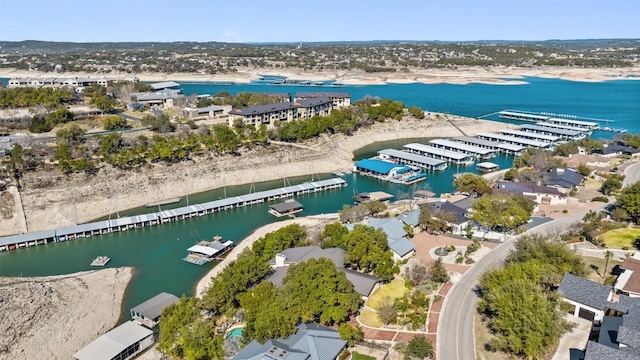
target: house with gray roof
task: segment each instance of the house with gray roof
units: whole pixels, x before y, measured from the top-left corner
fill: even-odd
[[[423,205],[428,207],[432,214],[439,212],[449,213],[453,216],[453,220],[447,223],[450,228],[451,228],[451,232],[455,234],[460,234],[470,225],[470,221],[467,217],[467,209],[463,208],[443,199],[440,201],[429,202]]]
[[[299,100],[315,98],[321,97],[325,97],[330,98],[332,102],[333,108],[338,108],[349,107],[351,98],[350,94],[345,92],[297,92],[294,98],[294,102]]]
[[[178,297],[169,293],[163,292],[134,307],[129,311],[133,320],[142,325],[152,328],[158,324],[160,319],[161,314],[164,308],[168,307],[170,305],[178,303],[179,299]]]
[[[545,178],[543,182],[548,187],[552,187],[557,189],[561,192],[565,194],[569,193],[571,190],[576,189],[581,185],[585,177],[576,171],[569,169],[556,168],[546,174]]]
[[[389,246],[393,253],[394,260],[403,260],[408,258],[415,253],[415,245],[408,239],[408,235],[404,228],[404,224],[399,218],[384,218],[380,219],[376,218],[369,218],[364,220],[364,224],[371,226],[377,229],[381,229],[387,236]]]
[[[153,331],[135,323],[134,321],[129,321],[115,328],[101,336],[74,354],[73,357],[78,360],[114,360],[112,359],[126,360],[134,357],[153,344],[154,340],[154,335]]]
[[[330,260],[336,265],[336,269],[345,273],[346,277],[354,286],[354,290],[366,298],[376,289],[378,284],[381,280],[380,278],[353,270],[344,267],[344,257],[346,253],[343,249],[337,248],[330,248],[324,249],[318,246],[305,246],[286,249],[275,255],[274,259],[270,260],[273,272],[265,279],[278,286],[281,286],[289,265],[307,261],[313,259],[326,258]]]
[[[234,360],[335,360],[346,346],[347,341],[340,338],[338,331],[325,326],[313,323],[299,324],[296,333],[285,339],[269,340],[263,344],[261,344],[255,340],[250,343],[241,351],[232,358]]]
[[[404,223],[405,225],[409,225],[413,227],[415,231],[418,227],[419,225],[420,209],[412,209],[414,210],[409,210],[402,213],[396,217],[398,219]]]
[[[604,310],[608,303],[612,298],[612,292],[610,287],[579,277],[569,273],[565,273],[558,289],[564,301],[576,307],[572,315],[596,322],[601,322],[604,317]]]
[[[528,182],[513,182],[500,180],[498,183],[498,190],[509,193],[519,194],[531,200],[538,205],[546,204],[551,205],[562,205],[567,203],[567,195],[557,188],[549,186],[541,186]]]

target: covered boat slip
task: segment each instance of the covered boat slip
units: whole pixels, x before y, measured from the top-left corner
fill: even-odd
[[[522,146],[527,147],[532,147],[544,149],[549,149],[554,144],[541,142],[540,141],[521,138],[500,134],[480,132],[476,136],[482,139],[494,141],[501,143],[513,144]]]
[[[292,199],[290,199],[278,204],[270,205],[268,212],[273,215],[277,217],[292,216],[296,213],[303,211],[303,205],[300,203]]]
[[[500,133],[504,135],[543,142],[544,143],[555,143],[561,140],[561,137],[556,136],[524,131],[518,130],[504,129],[500,129]]]
[[[427,156],[443,160],[457,164],[471,164],[474,160],[472,156],[456,151],[452,151],[428,145],[416,143],[412,143],[404,145],[404,150],[408,152],[420,155]]]
[[[583,121],[570,119],[551,117],[544,121],[549,123],[568,126],[576,127],[584,129],[595,130],[599,129],[599,125],[597,122],[593,122]]]
[[[435,139],[428,142],[433,146],[439,148],[443,148],[449,150],[457,151],[469,155],[471,155],[479,159],[488,159],[496,157],[495,151],[490,149],[479,147],[478,146],[465,144],[458,142],[445,139]]]
[[[407,185],[426,179],[426,175],[420,172],[420,168],[406,165],[402,165],[387,161],[376,159],[365,159],[359,161],[354,164],[354,171],[362,175],[374,177],[384,181]]]
[[[233,247],[234,244],[231,240],[223,242],[221,241],[202,241],[197,244],[187,248],[188,254],[183,260],[197,265],[202,265],[211,261],[220,259],[220,257]]]
[[[414,166],[429,170],[443,170],[447,168],[448,164],[446,161],[411,153],[394,149],[386,149],[378,151],[378,153],[380,158],[393,160],[399,164]]]
[[[102,234],[152,226],[173,221],[181,220],[254,204],[327,190],[339,188],[347,186],[347,182],[339,177],[323,180],[315,181],[264,191],[198,204],[157,212],[99,221],[50,230],[24,234],[0,237],[0,251],[4,251],[54,242],[68,240]]]
[[[551,116],[532,114],[526,113],[506,110],[499,112],[501,118],[524,121],[544,121],[548,120]]]
[[[483,162],[476,164],[476,169],[480,172],[482,172],[486,173],[496,171],[499,169],[499,165],[489,162]]]
[[[546,122],[538,122],[534,125],[539,126],[540,126],[544,128],[561,129],[581,132],[586,135],[590,135],[592,131],[588,129],[581,128],[573,126],[563,125]]]
[[[579,140],[587,136],[584,131],[580,131],[558,128],[546,127],[538,125],[531,125],[527,124],[521,126],[519,130],[526,132],[539,134],[556,136],[562,139],[571,141],[575,140]]]

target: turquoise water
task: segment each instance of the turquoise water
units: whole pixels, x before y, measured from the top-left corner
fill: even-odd
[[[236,328],[232,330],[227,334],[227,338],[237,337],[241,337],[243,333],[243,328]]]
[[[99,254],[113,258],[107,267],[135,266],[135,275],[125,295],[123,321],[129,309],[162,291],[170,292],[178,295],[191,295],[199,278],[216,264],[198,266],[182,261],[188,247],[198,239],[220,235],[229,240],[237,241],[249,235],[255,228],[277,220],[267,213],[267,203],[159,226],[0,253],[0,276],[40,276],[68,273],[90,269],[89,263]],[[214,93],[225,90],[234,93],[245,91],[282,92],[314,91],[348,91],[355,100],[369,95],[395,99],[433,111],[439,111],[475,117],[508,108],[512,109],[573,114],[582,116],[615,119],[609,126],[626,128],[633,132],[640,132],[640,81],[615,81],[599,83],[586,83],[530,78],[529,84],[508,86],[472,84],[468,85],[424,84],[362,86],[347,86],[336,88],[312,88],[276,85],[239,85],[223,86],[201,85],[182,85],[185,93]],[[380,190],[404,199],[417,189],[429,189],[437,193],[452,191],[453,173],[476,170],[473,166],[452,166],[441,172],[430,172],[426,181],[410,187],[385,182],[352,174],[345,177],[348,187],[296,198],[306,207],[302,215],[336,212],[344,204],[351,204],[353,193]],[[252,185],[232,186],[189,196],[190,204],[251,192]],[[372,144],[356,152],[355,160],[373,155],[378,150],[389,147],[398,148],[417,139],[400,139],[389,142]],[[254,184],[253,191],[257,191],[284,186],[285,180]],[[503,155],[493,161],[505,168],[510,166],[512,159]],[[119,212],[120,216],[152,211],[146,207]],[[293,184],[311,180],[311,176],[288,179],[288,183]],[[185,206],[186,198],[180,203],[172,207]],[[330,174],[319,174],[323,178],[329,178]],[[167,209],[173,206],[162,206]]]

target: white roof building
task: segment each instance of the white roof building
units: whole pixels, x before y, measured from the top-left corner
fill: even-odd
[[[153,331],[142,326],[132,321],[129,321],[117,327],[101,336],[74,354],[73,357],[78,360],[125,360],[133,357],[153,344]]]

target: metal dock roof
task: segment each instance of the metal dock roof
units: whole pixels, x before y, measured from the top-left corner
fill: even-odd
[[[546,122],[537,122],[536,125],[541,126],[546,128],[550,128],[563,129],[581,132],[584,133],[589,132],[589,129],[586,129],[572,126],[557,124]]]
[[[477,134],[477,136],[485,137],[490,139],[494,139],[499,142],[510,142],[518,144],[525,146],[531,146],[545,148],[543,147],[548,147],[552,144],[548,143],[545,143],[538,141],[499,134],[482,132]]]
[[[47,238],[54,238],[56,230],[47,230],[43,231],[16,235],[1,237],[0,240],[0,246],[15,244],[17,244],[34,241]]]
[[[599,127],[599,124],[595,122],[591,122],[561,118],[549,118],[545,121],[550,122],[564,124],[575,125],[579,127],[588,127],[595,128]]]
[[[388,155],[390,157],[403,159],[420,163],[435,167],[447,162],[443,160],[436,159],[421,155],[406,152],[394,149],[385,149],[378,151],[378,154]]]
[[[443,146],[470,152],[481,155],[487,155],[495,152],[489,149],[479,147],[471,145],[464,144],[457,142],[445,139],[436,139],[428,141],[430,143]]]
[[[583,131],[579,131],[560,128],[547,127],[538,125],[530,125],[526,124],[521,126],[520,128],[525,130],[540,131],[556,134],[562,136],[566,136],[571,137],[578,136],[584,133]]]
[[[428,145],[421,144],[417,143],[404,144],[404,148],[420,152],[441,156],[452,159],[457,160],[461,160],[471,158],[469,155],[455,151],[442,149],[443,148],[438,148]]]
[[[543,142],[556,142],[562,139],[557,136],[548,135],[522,131],[518,130],[505,129],[501,129],[500,132],[502,134],[511,136],[527,138],[531,138],[533,140],[539,139]]]
[[[87,223],[78,225],[61,228],[56,230],[56,236],[64,236],[72,234],[76,234],[85,232],[90,231],[95,231],[107,228],[109,228],[109,221],[106,220],[102,221]]]
[[[504,149],[509,151],[518,152],[522,151],[527,148],[525,147],[520,145],[504,143],[499,143],[495,146],[499,149]]]
[[[364,159],[355,163],[355,168],[362,168],[374,172],[382,174],[389,174],[392,170],[396,168],[405,169],[409,169],[407,166],[399,164],[391,163],[386,161],[374,159]]]
[[[177,216],[187,215],[188,214],[197,213],[205,210],[204,207],[199,204],[195,204],[197,205],[192,205],[178,208],[161,211],[158,215],[162,218],[169,218]]]
[[[454,140],[463,143],[469,143],[483,146],[492,147],[496,147],[499,143],[499,142],[472,137],[466,136],[459,136],[454,138]]]
[[[516,117],[519,117],[532,119],[545,120],[551,118],[548,116],[540,115],[524,113],[519,112],[507,111],[501,111],[500,114],[501,115]]]

